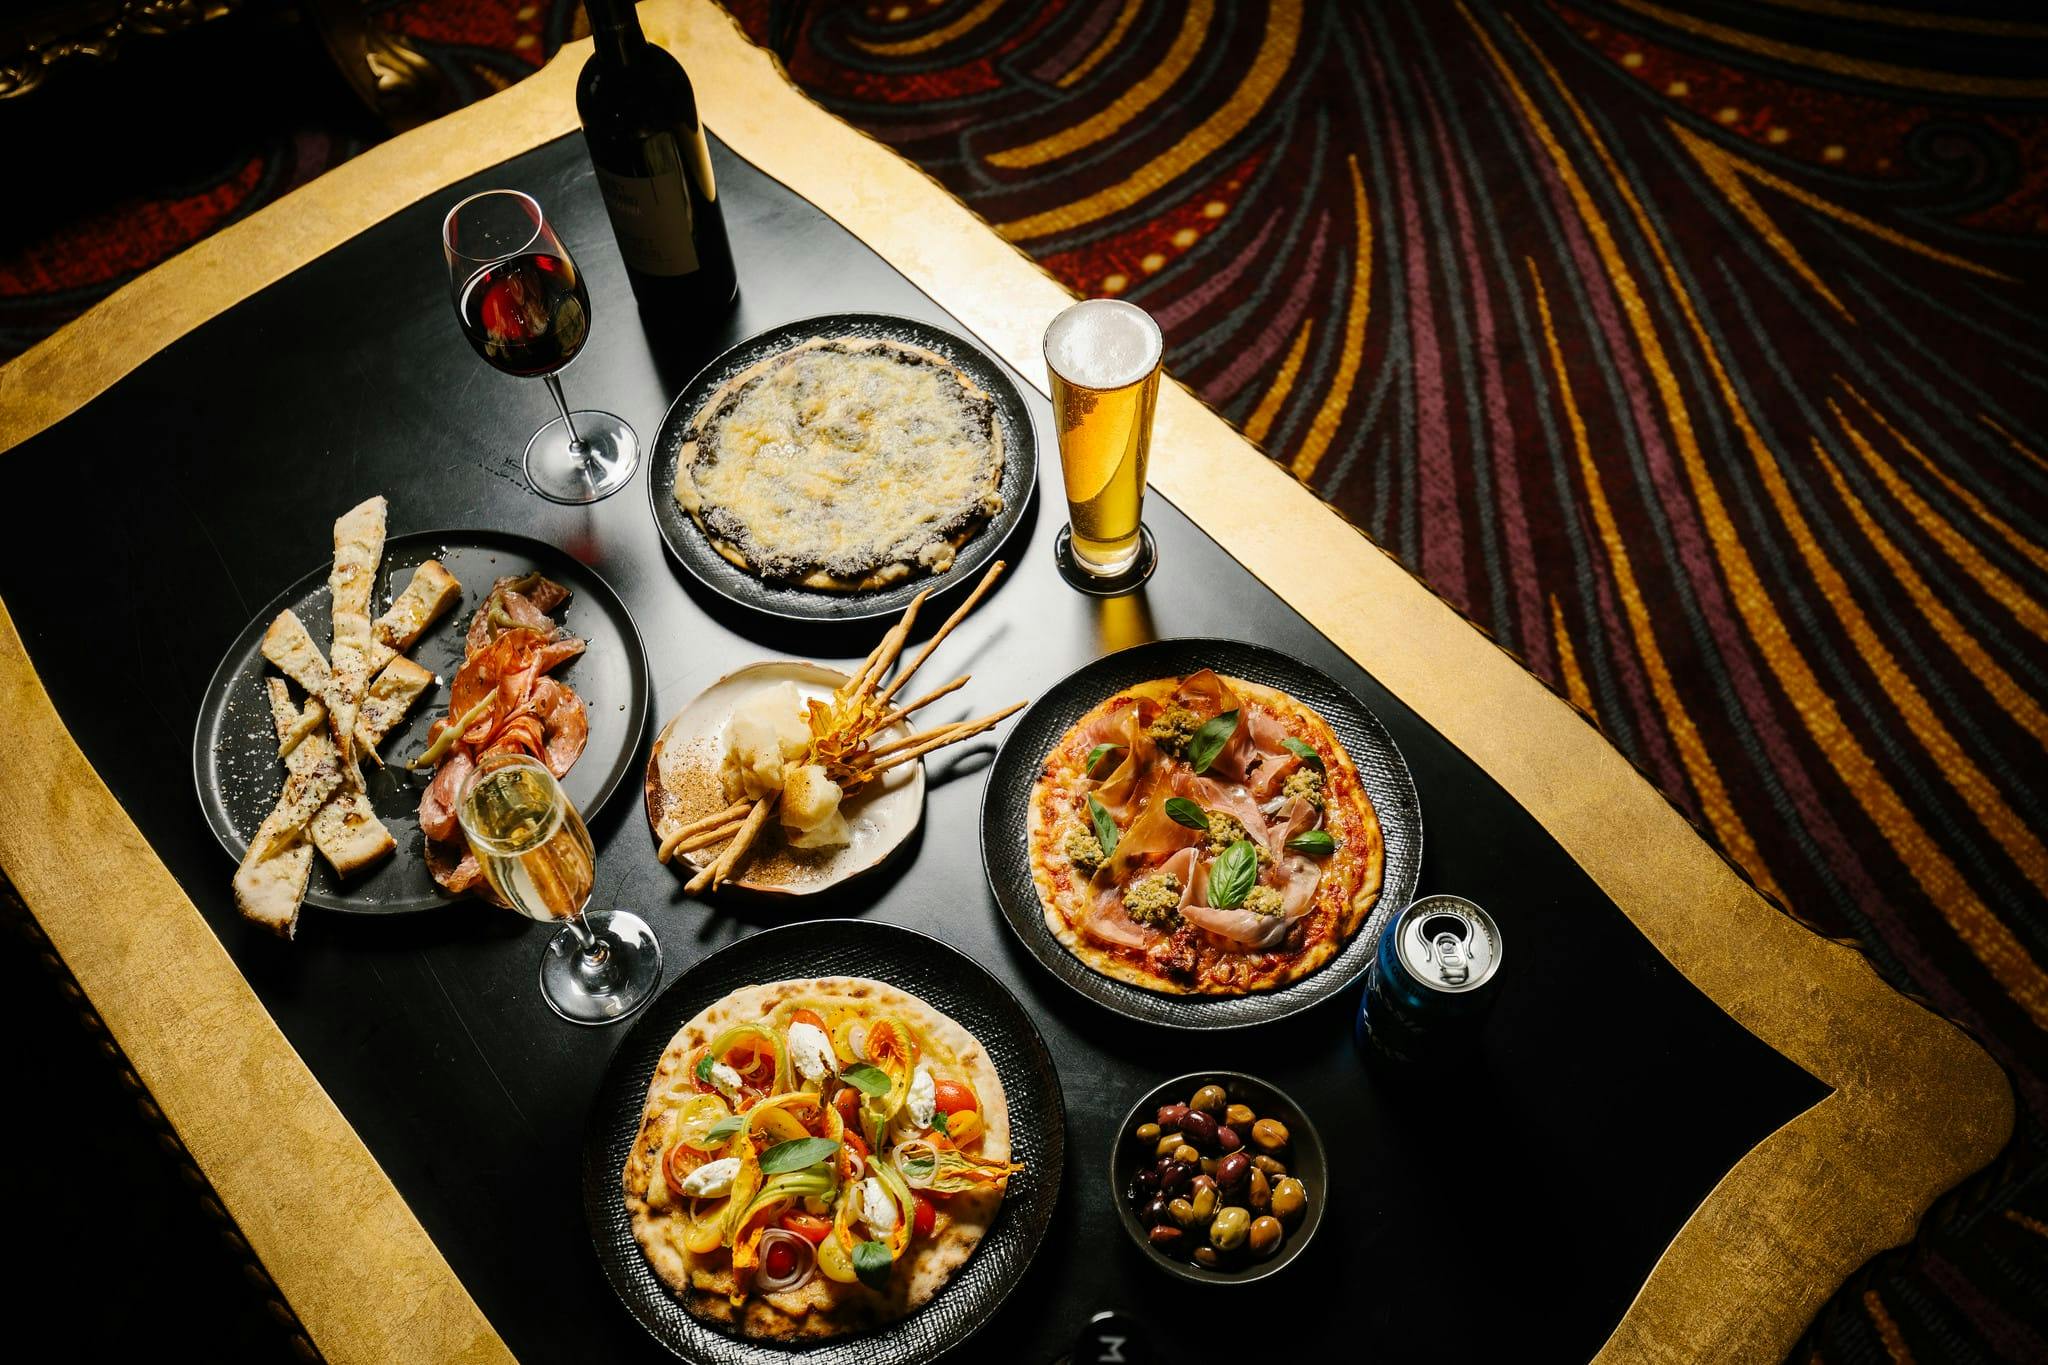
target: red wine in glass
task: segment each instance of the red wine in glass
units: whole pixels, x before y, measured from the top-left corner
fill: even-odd
[[[589,333],[589,300],[572,261],[562,256],[529,251],[481,269],[464,285],[457,307],[465,334],[485,361],[506,374],[524,378],[547,376],[565,367],[580,350]]]
[[[525,477],[536,492],[558,503],[592,503],[626,485],[638,465],[639,446],[634,430],[615,414],[593,410],[569,411],[558,375],[579,354],[591,331],[591,301],[578,269],[535,200],[519,191],[496,190],[471,196],[451,208],[443,224],[443,242],[454,304],[464,334],[485,362],[509,376],[543,378],[560,416],[532,435],[525,452]]]

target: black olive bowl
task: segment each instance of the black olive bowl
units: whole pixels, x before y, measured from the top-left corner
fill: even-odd
[[[1150,1090],[1134,1104],[1117,1129],[1109,1157],[1109,1193],[1125,1230],[1146,1258],[1166,1273],[1194,1284],[1243,1284],[1262,1280],[1279,1273],[1302,1253],[1314,1236],[1328,1201],[1328,1165],[1321,1137],[1300,1106],[1279,1089],[1254,1076],[1230,1071],[1201,1071],[1174,1078]],[[1289,1131],[1290,1143],[1281,1157],[1290,1175],[1302,1181],[1308,1198],[1301,1219],[1287,1231],[1279,1251],[1264,1261],[1246,1258],[1212,1270],[1196,1265],[1188,1257],[1168,1254],[1153,1245],[1128,1193],[1141,1166],[1157,1158],[1133,1136],[1139,1124],[1155,1121],[1156,1111],[1167,1104],[1184,1103],[1200,1088],[1213,1083],[1224,1088],[1230,1102],[1247,1104],[1259,1118],[1277,1118]],[[1244,1135],[1247,1151],[1251,1148],[1248,1132]]]

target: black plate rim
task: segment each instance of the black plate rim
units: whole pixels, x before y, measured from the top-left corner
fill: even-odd
[[[1384,722],[1349,689],[1317,665],[1256,642],[1212,636],[1175,636],[1147,641],[1095,657],[1049,685],[1011,724],[989,768],[980,805],[983,874],[1001,918],[1015,938],[1050,976],[1091,1003],[1138,1022],[1186,1030],[1218,1033],[1264,1026],[1317,1006],[1352,985],[1370,968],[1376,936],[1368,933],[1370,921],[1384,909],[1393,914],[1414,898],[1420,879],[1425,827],[1411,768]],[[1083,964],[1046,931],[1035,885],[1028,889],[1029,915],[1045,941],[1022,926],[991,861],[992,804],[998,799],[998,773],[1036,712],[1090,672],[1137,653],[1189,649],[1250,650],[1319,676],[1341,698],[1353,705],[1367,730],[1376,731],[1396,767],[1415,813],[1413,871],[1406,889],[1393,888],[1388,875],[1366,924],[1336,957],[1306,977],[1278,990],[1217,998],[1169,995],[1105,977]],[[1272,1008],[1243,1018],[1224,1017],[1219,1011],[1241,1001],[1269,1002]],[[1169,1003],[1193,1012],[1189,1017],[1168,1016],[1164,1010]],[[1355,952],[1358,960],[1347,965],[1343,960]],[[1061,969],[1070,964],[1086,976]]]
[[[636,708],[631,737],[620,766],[582,816],[591,821],[617,792],[645,740],[653,689],[650,664],[638,624],[621,596],[596,568],[545,542],[513,532],[474,528],[431,528],[386,536],[385,550],[422,541],[439,546],[455,543],[479,546],[492,540],[540,562],[550,558],[571,560],[607,593],[626,627],[643,705]],[[207,721],[212,708],[207,700],[222,695],[251,639],[330,571],[329,563],[300,576],[266,602],[227,646],[208,681],[194,723],[191,763],[195,797],[209,830],[228,856],[239,864],[247,844],[223,830],[208,800],[206,775]],[[435,904],[414,906],[374,906],[348,902],[309,887],[302,904],[337,913],[370,916],[417,914],[461,903],[462,898],[442,895]]]
[[[1021,996],[981,963],[945,940],[919,929],[883,921],[838,917],[823,917],[772,926],[743,936],[687,966],[636,1012],[603,1065],[585,1122],[580,1174],[585,1183],[585,1222],[601,1275],[630,1318],[659,1346],[687,1365],[702,1365],[660,1334],[643,1318],[637,1303],[611,1273],[606,1257],[604,1231],[586,1185],[593,1168],[601,1166],[608,1189],[618,1186],[618,1174],[603,1153],[605,1116],[600,1105],[635,1034],[658,1014],[662,999],[699,971],[715,970],[728,955],[772,936],[824,930],[919,940],[923,951],[938,950],[941,955],[959,960],[985,978],[994,991],[1014,1005],[1050,1079],[1049,1100],[1056,1121],[1046,1129],[1057,1140],[1057,1167],[1045,1183],[1050,1199],[1018,1273],[1000,1286],[964,1335],[941,1350],[955,1353],[975,1338],[999,1313],[1028,1274],[1056,1219],[1066,1172],[1067,1111],[1057,1063],[1032,1012]],[[754,1347],[795,1358],[808,1349],[872,1340],[873,1333],[858,1333],[805,1347],[728,1337],[707,1325],[704,1330],[736,1350]],[[644,1078],[635,1077],[636,1086],[644,1092]]]
[[[650,513],[670,558],[708,591],[747,610],[782,620],[829,624],[897,618],[918,589],[934,586],[935,595],[971,578],[1009,545],[1037,492],[1039,458],[1037,428],[1028,402],[998,357],[964,333],[905,314],[844,310],[791,319],[765,327],[720,352],[693,374],[666,408],[649,451],[647,487]],[[851,324],[880,324],[912,339],[919,329],[943,337],[979,357],[993,382],[1005,391],[996,400],[1009,399],[1023,417],[1021,437],[1029,444],[1029,458],[1023,462],[1021,492],[960,553],[952,570],[943,575],[912,578],[886,588],[841,594],[791,588],[776,588],[748,575],[761,592],[742,595],[714,578],[696,554],[710,555],[737,574],[746,573],[719,557],[693,519],[679,512],[676,517],[687,526],[673,527],[663,507],[675,505],[671,491],[655,473],[665,462],[675,425],[687,421],[704,395],[695,393],[707,375],[724,372],[736,356],[763,345],[771,335],[778,338],[777,349],[785,349],[795,339],[778,335],[826,325],[845,326]],[[817,610],[804,609],[805,596],[816,601]],[[825,610],[826,605],[845,606],[845,610]],[[687,536],[690,549],[677,542]]]

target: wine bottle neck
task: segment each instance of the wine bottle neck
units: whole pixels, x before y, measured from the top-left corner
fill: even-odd
[[[646,48],[647,43],[631,0],[585,0],[586,13],[590,22],[596,55],[601,60],[624,65]]]

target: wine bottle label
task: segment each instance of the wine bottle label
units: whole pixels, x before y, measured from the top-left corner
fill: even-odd
[[[647,275],[670,277],[691,274],[699,268],[691,205],[683,171],[671,136],[664,135],[645,144],[652,176],[623,176],[595,167],[596,176],[622,256],[628,265]]]

